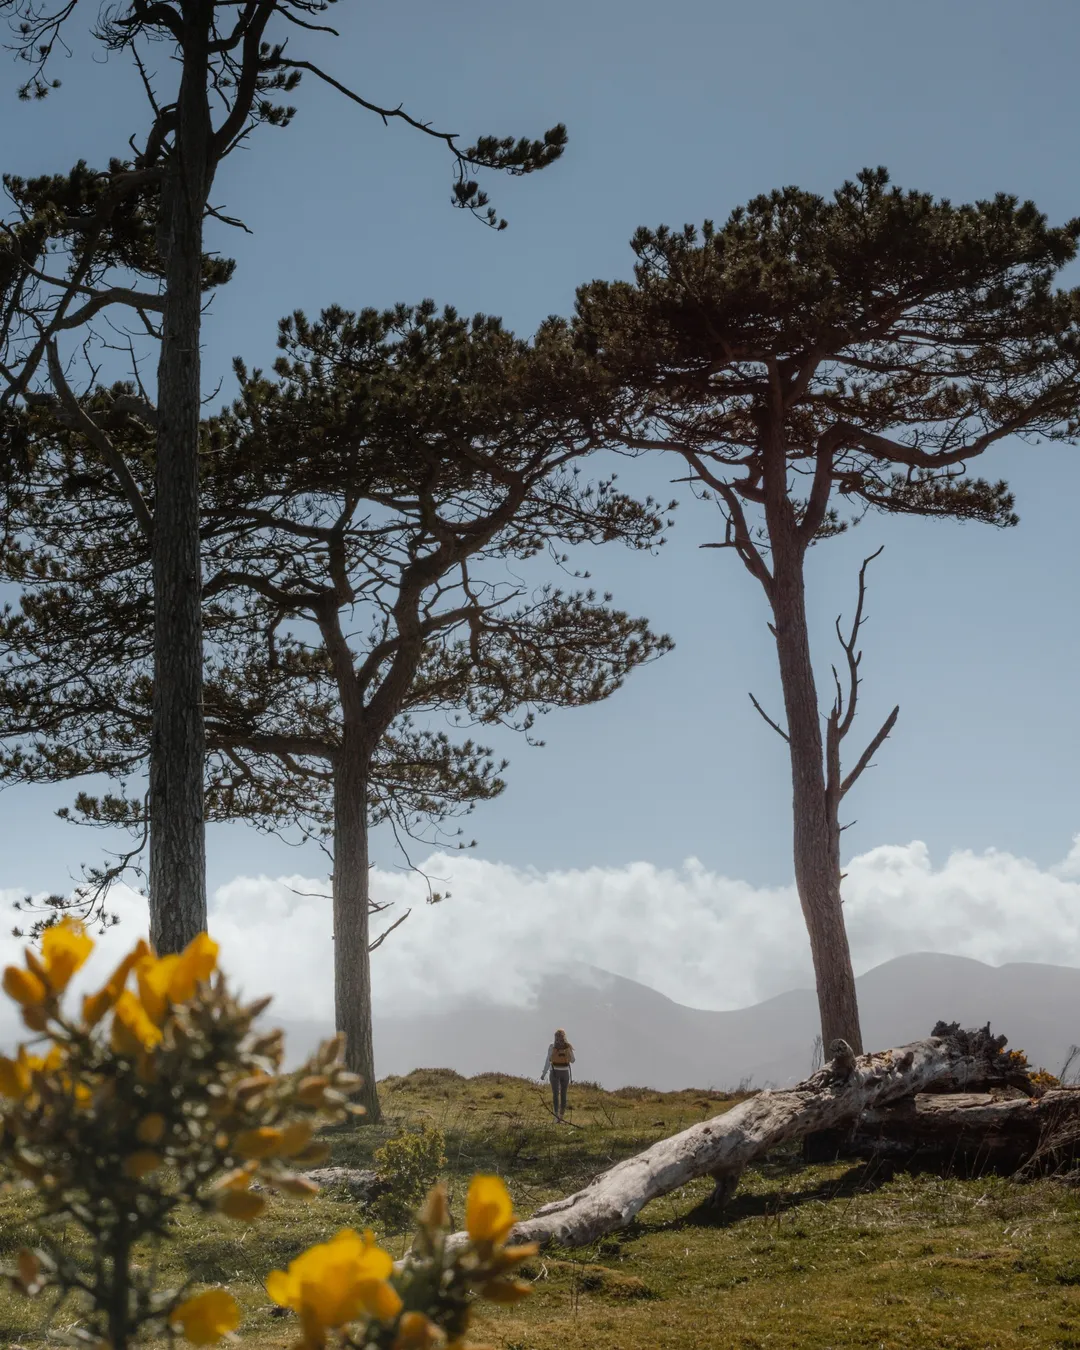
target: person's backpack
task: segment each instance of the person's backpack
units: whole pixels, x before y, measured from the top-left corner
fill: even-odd
[[[553,1044],[551,1052],[550,1063],[553,1068],[566,1068],[570,1066],[571,1046],[568,1044],[562,1047]]]

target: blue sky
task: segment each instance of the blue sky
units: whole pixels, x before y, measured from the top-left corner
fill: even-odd
[[[1080,212],[1075,150],[1075,59],[1080,47],[1080,10],[1072,0],[959,0],[891,6],[841,2],[750,4],[592,0],[542,6],[475,1],[372,6],[342,0],[332,15],[342,39],[290,39],[370,99],[398,104],[468,138],[487,132],[535,135],[561,119],[572,137],[564,160],[539,176],[485,183],[511,227],[498,236],[448,206],[450,166],[440,146],[351,107],[309,80],[298,91],[299,116],[287,131],[263,130],[220,171],[213,202],[246,220],[254,234],[229,233],[220,246],[238,259],[237,278],[216,298],[205,327],[205,387],[227,379],[232,355],[268,363],[279,315],[338,302],[350,307],[424,298],[499,314],[524,333],[551,312],[568,312],[579,282],[629,274],[634,227],[721,217],[752,194],[790,183],[826,193],[865,165],[886,164],[897,182],[961,200],[1005,190],[1033,198],[1054,221]],[[863,737],[898,701],[900,724],[853,795],[848,853],[924,839],[936,858],[955,848],[1006,850],[1047,866],[1064,857],[1080,824],[1080,721],[1076,619],[1078,451],[1009,445],[982,467],[1013,482],[1022,524],[1012,531],[870,517],[850,536],[815,549],[809,576],[819,667],[827,673],[833,615],[850,611],[859,558],[886,544],[873,570],[865,636]],[[697,550],[717,533],[710,509],[688,501],[660,558],[632,558],[610,548],[591,560],[597,581],[676,640],[676,652],[636,676],[605,706],[547,717],[544,750],[499,742],[512,759],[507,793],[466,823],[484,859],[543,870],[646,863],[671,868],[693,854],[709,869],[763,887],[790,881],[790,791],[783,745],[750,708],[748,688],[774,711],[780,703],[762,593],[730,555]],[[15,102],[16,67],[0,64],[0,168],[22,174],[63,170],[80,156],[99,164],[146,124],[138,89],[124,59],[103,60],[86,38],[59,72],[65,85],[42,105]],[[50,819],[64,792],[19,788],[2,794],[2,887],[58,889],[97,842]],[[221,885],[239,873],[317,870],[319,862],[237,826],[211,833],[211,884]],[[667,496],[664,464],[630,465],[624,479]],[[380,840],[376,860],[392,866],[390,841]]]

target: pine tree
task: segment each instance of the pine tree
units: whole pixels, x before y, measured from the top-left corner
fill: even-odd
[[[628,498],[610,480],[586,484],[575,463],[592,451],[609,396],[560,323],[549,322],[529,344],[482,314],[469,320],[427,304],[384,312],[330,310],[313,324],[297,314],[281,326],[283,354],[271,379],[238,363],[240,398],[205,427],[201,485],[206,653],[207,796],[209,815],[326,835],[332,843],[336,1013],[350,1067],[365,1077],[368,1114],[377,1119],[370,1008],[368,827],[388,817],[405,831],[497,795],[502,767],[471,739],[457,740],[444,719],[455,714],[471,726],[511,725],[530,733],[537,711],[595,703],[611,695],[631,670],[665,651],[670,643],[590,590],[569,593],[520,578],[545,553],[566,568],[569,548],[616,539],[641,550],[657,544],[664,523],[654,502]],[[153,595],[145,539],[134,530],[116,547],[127,501],[95,447],[42,410],[35,430],[34,482],[18,521],[23,553],[12,555],[24,603],[1,624],[0,771],[7,779],[56,781],[102,771],[129,785],[147,756]],[[129,791],[76,802],[81,815],[101,824],[142,825],[143,805]],[[124,457],[139,480],[152,480],[154,437],[128,438]],[[115,390],[98,392],[91,414],[106,421]]]
[[[547,166],[562,154],[566,129],[556,126],[541,140],[484,137],[469,147],[399,108],[380,107],[352,91],[310,59],[292,54],[298,32],[310,42],[335,31],[320,20],[329,7],[327,0],[255,0],[239,5],[221,0],[127,0],[96,15],[92,33],[106,51],[128,53],[138,66],[149,104],[148,126],[130,137],[136,154],[97,173],[80,164],[65,180],[7,181],[17,209],[0,245],[0,374],[6,382],[6,402],[48,394],[108,458],[151,545],[156,608],[149,812],[151,936],[159,952],[181,949],[206,923],[203,799],[202,635],[199,590],[198,436],[201,410],[200,331],[206,289],[227,278],[231,264],[207,266],[202,235],[208,215],[237,225],[210,206],[210,194],[222,162],[261,125],[288,126],[296,109],[277,101],[293,92],[304,74],[330,85],[349,101],[387,121],[395,119],[446,144],[454,164],[453,201],[497,228],[503,227],[474,176],[483,167],[522,175]],[[102,313],[132,313],[159,344],[156,393],[130,410],[154,428],[158,452],[152,493],[133,494],[130,470],[108,448],[112,439],[78,407],[58,344]],[[0,0],[28,72],[19,96],[42,98],[59,84],[49,76],[51,58],[76,13],[75,1]],[[156,284],[141,290],[131,283],[132,274]]]
[[[679,457],[698,493],[715,501],[724,522],[724,537],[712,547],[731,549],[761,586],[770,608],[784,701],[784,725],[766,718],[788,745],[792,770],[795,878],[812,949],[825,1046],[839,1038],[861,1050],[856,994],[841,901],[839,806],[895,724],[896,708],[845,775],[839,755],[856,709],[865,563],[853,627],[841,638],[845,655],[823,739],[806,612],[804,566],[809,546],[839,532],[868,509],[1011,526],[1016,520],[1007,484],[970,477],[966,464],[1010,436],[1051,437],[1066,435],[1080,403],[1080,293],[1054,290],[1055,278],[1076,253],[1080,219],[1052,228],[1032,204],[1004,195],[966,206],[891,187],[885,170],[866,170],[828,199],[791,187],[735,210],[721,228],[639,230],[632,244],[637,259],[634,283],[592,283],[579,291],[577,332],[584,349],[600,355],[623,390],[623,406],[609,427],[629,448]]]

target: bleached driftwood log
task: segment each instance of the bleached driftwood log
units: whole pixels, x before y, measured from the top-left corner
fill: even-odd
[[[972,1033],[939,1023],[931,1037],[901,1048],[855,1057],[843,1041],[830,1046],[830,1060],[823,1069],[792,1089],[764,1091],[718,1116],[693,1126],[608,1169],[575,1194],[545,1205],[514,1227],[510,1241],[581,1246],[629,1224],[646,1203],[696,1179],[712,1175],[721,1194],[730,1192],[743,1168],[782,1142],[805,1134],[851,1123],[864,1111],[931,1088],[963,1090],[1017,1079],[1016,1066],[1003,1051],[1007,1038],[990,1036],[989,1027]]]
[[[988,1093],[947,1094],[922,1094],[893,1104],[868,1109],[862,1114],[844,1147],[855,1155],[909,1159],[918,1155],[945,1155],[958,1163],[1012,1170],[1027,1162],[1043,1145],[1054,1151],[1053,1139],[1067,1131],[1074,1141],[1080,1126],[1080,1089],[1052,1089],[1040,1097],[998,1101]]]

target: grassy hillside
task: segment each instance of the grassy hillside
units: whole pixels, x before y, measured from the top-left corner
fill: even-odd
[[[534,1297],[506,1312],[486,1304],[472,1337],[504,1350],[624,1350],[711,1347],[830,1350],[834,1347],[947,1347],[958,1350],[1041,1346],[1080,1349],[1080,1194],[1059,1182],[1016,1183],[994,1177],[972,1181],[900,1174],[891,1180],[847,1163],[805,1168],[793,1152],[777,1155],[745,1176],[735,1200],[722,1218],[700,1207],[711,1187],[701,1182],[648,1206],[632,1228],[581,1251],[545,1251],[526,1272],[534,1282]],[[572,1088],[573,1127],[553,1124],[544,1090],[525,1080],[489,1073],[466,1080],[448,1070],[420,1070],[382,1083],[386,1116],[380,1127],[342,1130],[333,1136],[334,1162],[367,1166],[380,1143],[405,1126],[431,1122],[445,1131],[452,1204],[460,1220],[465,1184],[478,1169],[503,1174],[521,1213],[581,1185],[596,1172],[671,1132],[730,1108],[735,1099],[721,1094]],[[293,1322],[273,1316],[260,1284],[267,1271],[338,1228],[370,1223],[356,1202],[327,1194],[308,1204],[272,1196],[268,1213],[253,1228],[193,1221],[169,1257],[204,1280],[227,1280],[246,1310],[241,1339],[253,1346],[285,1347],[296,1337]],[[0,1297],[0,1345],[46,1345],[45,1307],[4,1292]],[[0,1259],[30,1240],[25,1191],[0,1195]],[[72,1327],[75,1317],[61,1308],[51,1322],[54,1332]],[[397,1254],[407,1241],[404,1234],[382,1233],[383,1241]]]

